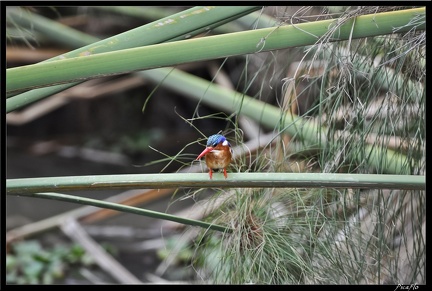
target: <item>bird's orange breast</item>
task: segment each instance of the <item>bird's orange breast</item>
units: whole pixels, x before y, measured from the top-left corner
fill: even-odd
[[[223,169],[227,167],[230,163],[232,158],[231,150],[229,146],[226,146],[218,145],[211,151],[205,155],[205,160],[208,167],[208,168],[213,169]]]

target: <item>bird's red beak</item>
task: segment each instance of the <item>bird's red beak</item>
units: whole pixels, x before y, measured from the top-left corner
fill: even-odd
[[[213,150],[213,147],[206,147],[196,159],[197,160],[198,160],[202,157],[204,156],[209,152]]]

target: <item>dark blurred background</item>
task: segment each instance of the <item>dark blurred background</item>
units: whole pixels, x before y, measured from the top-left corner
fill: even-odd
[[[6,157],[6,175],[8,179],[33,177],[141,173],[175,172],[187,163],[192,164],[196,156],[202,149],[202,144],[195,143],[188,146],[184,152],[183,163],[170,163],[163,161],[147,165],[147,163],[165,158],[164,154],[171,156],[176,154],[191,142],[204,138],[196,129],[182,119],[190,119],[197,109],[198,103],[161,87],[152,92],[157,85],[132,75],[122,75],[85,82],[74,88],[64,91],[62,96],[53,96],[10,113],[6,117],[7,146]],[[151,20],[129,17],[90,7],[26,7],[32,12],[58,21],[79,30],[101,38],[105,38],[151,22]],[[70,50],[53,42],[35,35],[35,39],[24,41],[12,37],[7,44],[7,68],[39,62]],[[228,114],[221,113],[218,118],[210,118],[195,120],[192,124],[207,136],[222,130],[226,130],[232,125],[227,118]],[[7,214],[24,214],[32,220],[45,216],[41,208],[35,212],[19,211],[21,202],[28,199],[8,196],[7,203]],[[207,63],[197,63],[179,67],[185,71],[211,80]],[[241,59],[226,62],[224,66],[229,71],[241,73]],[[215,114],[214,110],[201,103],[198,110],[200,116]],[[173,13],[190,7],[167,8],[167,13]],[[61,207],[45,207],[44,211],[61,212]],[[143,113],[142,109],[147,98],[150,98]],[[213,65],[219,66],[223,60],[214,61]],[[61,202],[40,201],[46,203],[65,204]]]
[[[43,177],[174,172],[193,163],[197,155],[202,151],[205,139],[199,131],[208,136],[220,131],[229,132],[235,119],[230,113],[220,112],[161,87],[154,91],[157,85],[132,75],[122,75],[88,81],[63,92],[7,114],[6,119],[6,179]],[[145,239],[154,239],[161,235],[161,221],[131,214],[115,214],[84,225],[96,240],[110,242],[121,250],[117,258],[139,277],[145,267],[154,268],[157,262],[154,248],[144,255],[136,251],[133,245]],[[25,7],[33,13],[47,17],[102,39],[151,22],[151,19],[129,17],[90,7]],[[58,201],[16,196],[6,196],[6,229],[10,230],[78,208],[82,205]],[[63,47],[31,31],[29,39],[9,38],[7,43],[6,58],[8,68],[36,63],[67,52],[71,48]],[[246,86],[241,77],[245,67],[245,58],[234,58],[184,65],[178,68],[212,81],[211,68],[223,66],[233,84],[239,88]],[[194,199],[179,199],[185,192],[180,191],[175,195],[160,195],[135,206],[163,212],[174,213],[194,204]],[[267,102],[276,103],[274,93],[280,89],[280,83],[263,87],[251,85],[248,91],[252,96],[259,91],[268,98]],[[116,195],[122,191],[80,191],[72,195],[103,199]],[[38,239],[46,245],[67,243],[59,229]],[[165,160],[158,163],[147,163],[164,159],[165,155],[172,156],[183,150],[181,162],[169,163]],[[184,120],[196,117],[196,112],[201,116],[214,115],[207,118],[193,120],[193,126]],[[167,13],[174,13],[190,7],[167,7]],[[122,237],[122,228],[132,230],[133,236]],[[103,231],[104,227],[109,229],[110,235],[97,236],[97,232]],[[140,231],[157,230],[149,234],[139,236]],[[257,67],[265,58],[258,57]],[[151,95],[143,113],[141,109]],[[249,68],[254,69],[252,61]]]

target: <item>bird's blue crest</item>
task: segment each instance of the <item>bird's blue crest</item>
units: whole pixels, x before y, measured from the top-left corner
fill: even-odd
[[[220,143],[225,141],[227,139],[222,135],[218,134],[214,134],[209,137],[207,141],[207,147],[214,147]]]

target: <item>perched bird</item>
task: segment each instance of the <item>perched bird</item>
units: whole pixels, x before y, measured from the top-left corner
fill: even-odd
[[[214,134],[208,138],[206,147],[197,158],[198,161],[201,157],[205,156],[205,160],[206,164],[209,169],[209,175],[211,180],[213,171],[223,169],[224,177],[227,178],[227,174],[226,169],[229,165],[231,161],[232,157],[232,151],[230,143],[226,139],[223,135],[218,134]]]

